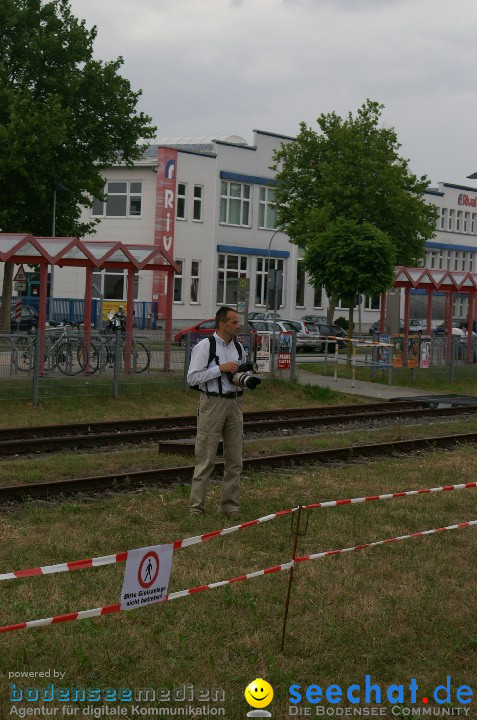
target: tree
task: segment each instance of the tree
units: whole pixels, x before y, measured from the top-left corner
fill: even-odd
[[[329,224],[326,230],[321,233],[307,246],[304,257],[305,268],[316,287],[324,286],[328,295],[341,297],[347,300],[349,311],[348,336],[353,338],[353,314],[357,295],[363,293],[374,295],[380,294],[391,286],[394,274],[394,265],[395,249],[389,237],[370,223],[339,218],[334,222]]]
[[[79,223],[81,207],[91,205],[93,197],[103,197],[104,185],[101,170],[119,159],[128,165],[142,153],[140,142],[154,137],[155,131],[150,117],[135,109],[141,93],[132,90],[129,81],[119,74],[122,58],[105,63],[92,57],[96,28],[89,29],[71,14],[68,0],[2,0],[0,7],[0,228],[4,231],[51,235],[53,192],[61,184],[66,190],[57,193],[57,235],[83,235],[93,231],[94,223]],[[12,268],[5,268],[0,328],[9,330]]]
[[[358,110],[355,117],[350,113],[344,119],[333,113],[320,115],[317,121],[320,133],[302,123],[296,141],[282,146],[275,154],[273,168],[276,172],[277,185],[275,191],[278,225],[284,229],[294,243],[304,249],[340,217],[361,223],[369,222],[388,236],[395,249],[395,264],[414,265],[423,257],[424,241],[432,237],[435,231],[436,212],[434,207],[423,202],[423,193],[429,183],[427,176],[417,177],[409,171],[408,161],[399,155],[400,146],[394,129],[380,126],[381,112],[385,106],[368,99]]]

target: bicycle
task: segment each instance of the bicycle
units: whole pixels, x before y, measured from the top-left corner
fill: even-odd
[[[58,368],[63,374],[72,376],[81,373],[88,366],[89,354],[83,340],[80,336],[71,336],[68,331],[72,324],[65,324],[61,333],[49,349],[48,354],[52,362],[53,368]],[[78,329],[83,323],[76,323],[75,325]]]
[[[122,360],[127,366],[127,352],[125,338],[125,318],[120,314],[111,312],[108,316],[108,323],[105,329],[99,337],[91,338],[91,348],[89,360],[89,369],[92,374],[99,370],[104,370],[105,366],[114,367],[116,360],[116,333],[121,332],[121,341],[120,345],[122,352]],[[133,373],[141,373],[146,371],[150,365],[150,350],[141,342],[136,341],[133,336],[131,343],[130,367]]]
[[[88,365],[88,354],[86,346],[80,336],[71,336],[68,330],[72,327],[71,323],[64,322],[62,326],[46,329],[48,333],[55,333],[56,337],[46,336],[45,345],[49,348],[45,350],[44,362],[48,369],[57,369],[64,374],[71,376],[81,373]],[[32,370],[34,363],[35,343],[39,340],[35,330],[29,335],[10,339],[13,346],[13,362],[18,370],[27,372]],[[78,329],[82,323],[76,323]]]
[[[34,356],[34,352],[33,337],[26,335],[22,335],[20,336],[10,336],[10,340],[12,347],[12,361],[17,370],[24,372],[28,372],[33,368]]]

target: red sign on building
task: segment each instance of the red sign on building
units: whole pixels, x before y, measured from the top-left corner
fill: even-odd
[[[174,251],[174,228],[176,208],[176,187],[177,149],[159,146],[158,151],[155,221],[154,244],[160,246],[164,256],[173,263]],[[166,309],[166,296],[172,292],[172,282],[168,285],[167,274],[159,271],[153,271],[153,277],[152,300],[158,302],[158,315],[164,317]]]

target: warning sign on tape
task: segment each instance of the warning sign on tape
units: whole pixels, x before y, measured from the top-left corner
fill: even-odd
[[[322,552],[293,558],[287,562],[229,579],[163,595],[163,602],[170,601],[239,582],[288,570],[300,563],[344,554],[410,539],[416,539],[426,537],[430,535],[470,527],[477,525],[477,519],[456,524],[394,537],[341,549]],[[36,620],[19,623],[14,625],[0,626],[0,633],[36,628],[66,622],[75,621],[117,613],[125,609],[132,609],[134,605],[126,608],[119,604],[107,606]],[[142,581],[147,583],[143,573],[145,563],[147,572],[148,562],[147,557],[148,551],[167,546],[157,546],[132,552],[138,552],[139,565],[135,564],[139,574],[139,566],[143,566],[140,573]],[[160,598],[155,598],[151,602],[159,602]],[[153,566],[150,572],[153,573]],[[138,576],[137,581],[140,584]]]
[[[157,602],[166,599],[172,563],[173,549],[173,544],[164,544],[133,550],[128,552],[120,603],[121,610],[128,610]]]

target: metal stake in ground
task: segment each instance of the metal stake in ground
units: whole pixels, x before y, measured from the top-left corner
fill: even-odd
[[[293,564],[289,572],[289,577],[287,594],[284,617],[282,631],[281,645],[280,650],[283,652],[285,640],[286,627],[288,618],[289,608],[294,570]],[[295,561],[297,545],[299,534],[301,515],[303,505],[299,505],[294,536],[292,554],[292,560]],[[294,519],[292,515],[292,524]]]

